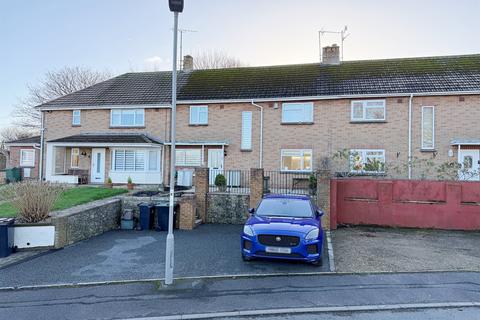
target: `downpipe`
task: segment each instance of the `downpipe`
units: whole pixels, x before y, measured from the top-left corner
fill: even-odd
[[[259,155],[259,168],[263,168],[263,113],[264,109],[263,106],[260,105],[255,103],[253,99],[251,101],[251,105],[252,105],[260,109],[260,143],[259,150],[260,148]]]
[[[408,180],[412,179],[412,111],[413,93],[411,93],[409,99],[408,122]]]

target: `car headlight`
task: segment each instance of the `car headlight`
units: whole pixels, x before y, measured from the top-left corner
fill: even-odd
[[[245,225],[243,231],[244,234],[250,236],[252,236],[253,238],[254,234],[253,228],[247,225]]]
[[[305,239],[308,240],[314,240],[318,238],[319,234],[319,230],[320,229],[316,228],[312,230],[306,235]]]

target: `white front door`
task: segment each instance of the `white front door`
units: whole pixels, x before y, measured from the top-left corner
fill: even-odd
[[[480,150],[459,150],[459,164],[461,165],[461,169],[459,171],[459,178],[462,180],[476,181],[480,181]]]
[[[208,166],[210,170],[209,175],[210,185],[214,185],[215,179],[218,174],[223,174],[224,162],[224,151],[221,149],[209,149],[208,152]]]
[[[92,148],[91,163],[91,183],[104,183],[105,181],[105,149],[103,148],[94,148],[93,150]]]

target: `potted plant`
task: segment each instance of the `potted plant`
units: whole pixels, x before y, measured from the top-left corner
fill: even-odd
[[[127,182],[127,188],[128,190],[132,190],[134,189],[134,185],[131,177],[128,177]]]
[[[311,174],[309,177],[309,187],[310,193],[311,195],[315,195],[317,190],[317,178],[315,174]]]
[[[113,183],[111,178],[109,177],[107,180],[106,187],[109,188],[113,188]]]
[[[225,176],[222,174],[218,174],[215,179],[215,185],[218,189],[221,192],[225,192],[227,189],[227,184]]]

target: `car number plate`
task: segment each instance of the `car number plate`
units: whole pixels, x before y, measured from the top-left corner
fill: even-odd
[[[279,247],[266,247],[266,252],[270,253],[274,253],[289,254],[291,253],[291,248]]]

